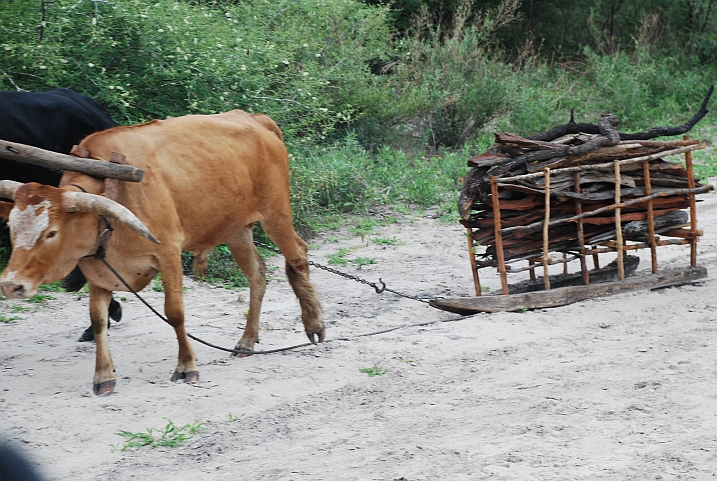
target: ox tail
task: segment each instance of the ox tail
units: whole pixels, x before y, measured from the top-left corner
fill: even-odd
[[[293,290],[299,301],[302,312],[302,319],[306,327],[318,331],[324,328],[321,320],[322,312],[323,311],[319,297],[313,285],[309,280],[308,272],[306,270],[302,273],[297,272],[287,260],[286,265],[286,272],[288,280]],[[308,269],[308,264],[307,262],[304,269]]]

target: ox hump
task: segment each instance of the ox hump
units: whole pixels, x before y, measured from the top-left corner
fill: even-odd
[[[45,200],[35,205],[27,205],[25,209],[21,210],[16,207],[11,210],[9,217],[9,225],[13,236],[14,244],[14,248],[19,248],[29,250],[33,248],[44,231],[49,226],[50,220],[50,208],[51,204],[49,200]]]

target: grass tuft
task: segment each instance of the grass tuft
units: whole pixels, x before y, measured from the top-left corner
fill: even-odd
[[[197,421],[193,423],[181,426],[177,426],[169,419],[167,425],[161,430],[149,428],[144,432],[132,432],[123,430],[115,434],[126,439],[120,449],[122,451],[133,450],[137,450],[143,447],[148,446],[152,448],[164,446],[173,448],[190,439],[196,434],[206,429],[206,423]]]
[[[369,377],[380,376],[384,375],[388,372],[387,369],[382,368],[378,366],[372,366],[374,367],[366,368],[359,368],[360,372],[367,374]]]
[[[3,314],[0,314],[0,323],[3,323],[8,324],[14,321],[22,319],[20,317],[16,316],[7,316]]]

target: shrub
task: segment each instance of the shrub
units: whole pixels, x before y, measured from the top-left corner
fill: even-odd
[[[364,82],[369,74],[370,59],[382,56],[389,40],[385,9],[367,6],[352,0],[330,1],[322,0],[276,3],[255,0],[233,3],[192,4],[175,0],[144,2],[133,0],[110,0],[102,2],[59,0],[50,4],[42,23],[40,7],[26,2],[0,2],[0,18],[6,19],[0,32],[1,88],[18,87],[27,90],[43,90],[57,86],[70,87],[97,98],[121,124],[193,113],[214,113],[236,108],[268,114],[279,123],[288,139],[303,142],[318,142],[334,129],[335,125],[351,118],[352,106],[340,103],[342,89]]]

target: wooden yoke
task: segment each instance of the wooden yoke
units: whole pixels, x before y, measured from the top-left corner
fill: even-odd
[[[26,145],[0,140],[0,157],[20,163],[28,163],[41,166],[48,169],[59,171],[67,170],[79,172],[98,178],[115,178],[121,180],[133,182],[141,182],[143,175],[143,171],[137,167],[109,162],[98,161],[93,159],[88,159],[89,153],[85,147],[79,146],[74,146],[70,155],[62,154]]]
[[[105,178],[104,183],[104,190],[105,196],[114,201],[118,203],[119,195],[119,186],[120,180],[108,178]],[[124,165],[126,162],[126,157],[123,155],[115,152],[111,152],[109,162],[116,164]]]
[[[119,191],[119,184],[120,180],[108,177],[104,179],[104,193],[107,198],[116,202],[118,201]],[[70,155],[82,158],[89,158],[90,151],[86,147],[78,145],[74,145],[70,152]],[[126,165],[126,157],[123,155],[112,151],[108,162],[113,164]]]

